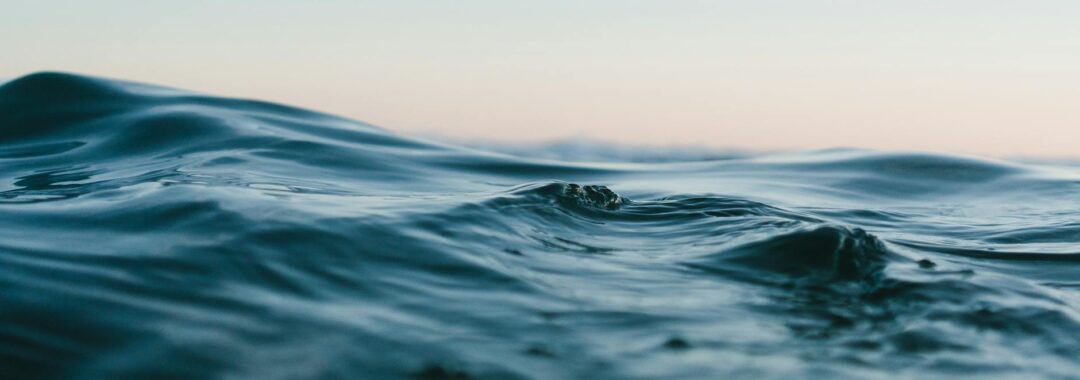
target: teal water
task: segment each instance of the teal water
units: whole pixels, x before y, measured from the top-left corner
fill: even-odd
[[[614,379],[741,378],[1069,378],[1080,372],[1080,166],[1028,164],[959,156],[843,149],[689,162],[587,162],[496,153],[411,139],[359,122],[270,103],[213,97],[141,84],[56,73],[40,73],[13,80],[0,87],[0,378],[224,378]]]

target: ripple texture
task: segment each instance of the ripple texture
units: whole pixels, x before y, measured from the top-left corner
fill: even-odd
[[[843,149],[689,162],[588,162],[487,152],[404,137],[361,122],[266,102],[221,98],[142,84],[59,73],[38,73],[0,86],[0,334],[0,378],[311,378],[498,379],[897,378],[1070,378],[1080,371],[1080,167],[1027,164],[957,156]]]

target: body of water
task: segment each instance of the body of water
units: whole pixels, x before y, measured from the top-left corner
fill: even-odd
[[[666,159],[598,163],[518,152],[495,153],[407,138],[355,121],[269,103],[212,97],[140,84],[44,72],[20,78],[0,86],[0,373],[4,379],[56,378],[565,379],[1072,377],[1080,373],[1080,168],[1067,165],[1028,164],[956,156],[843,149],[688,162]]]

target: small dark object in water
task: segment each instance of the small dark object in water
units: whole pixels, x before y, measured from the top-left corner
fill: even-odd
[[[526,350],[526,354],[533,356],[542,357],[553,357],[556,355],[546,347],[539,345],[532,345]]]
[[[423,370],[414,374],[413,378],[424,380],[467,380],[471,377],[466,373],[462,371],[450,368],[450,369],[440,365],[430,365]]]
[[[673,337],[664,342],[663,346],[670,349],[685,349],[690,348],[691,345],[685,340],[681,338],[677,337]]]

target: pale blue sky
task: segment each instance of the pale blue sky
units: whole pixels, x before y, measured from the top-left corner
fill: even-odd
[[[521,141],[580,136],[638,144],[693,144],[750,149],[792,149],[848,146],[1004,155],[1080,156],[1080,1],[535,1],[263,1],[122,1],[0,1],[0,77],[13,77],[38,70],[61,70],[157,83],[223,95],[264,99],[341,114],[410,134]]]

